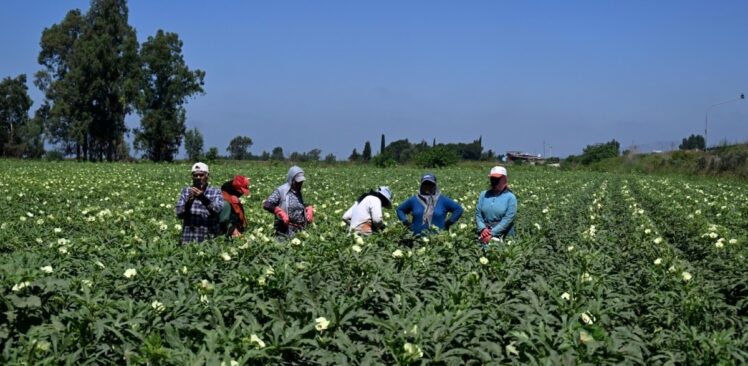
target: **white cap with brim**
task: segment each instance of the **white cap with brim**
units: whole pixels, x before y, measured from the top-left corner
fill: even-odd
[[[381,186],[375,191],[379,193],[390,202],[392,201],[392,193],[388,186]]]
[[[207,165],[207,164],[200,162],[193,164],[191,171],[194,173],[194,172],[198,172],[209,173],[209,169]]]
[[[293,180],[296,182],[301,182],[305,181],[305,177],[304,172],[301,172],[295,175]]]
[[[489,177],[496,177],[507,176],[507,172],[505,168],[501,166],[495,166],[490,170]]]

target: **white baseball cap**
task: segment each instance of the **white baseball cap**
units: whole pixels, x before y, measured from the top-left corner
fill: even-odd
[[[389,187],[387,186],[381,186],[375,190],[387,199],[387,200],[391,202],[392,200],[392,193]]]
[[[490,170],[489,177],[496,177],[507,176],[507,172],[505,168],[501,166],[495,166]]]
[[[200,172],[209,173],[209,169],[206,163],[198,162],[192,166],[192,172]]]

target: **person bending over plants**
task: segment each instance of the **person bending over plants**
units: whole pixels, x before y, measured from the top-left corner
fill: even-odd
[[[392,191],[386,186],[380,186],[379,188],[370,191],[361,195],[356,201],[343,215],[343,220],[350,225],[350,230],[359,234],[368,235],[372,234],[372,232],[384,229],[385,225],[383,220],[382,207],[391,208]]]

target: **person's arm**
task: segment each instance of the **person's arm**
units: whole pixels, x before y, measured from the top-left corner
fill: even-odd
[[[486,224],[481,210],[483,201],[483,193],[481,193],[476,204],[475,212],[475,216],[477,228],[477,230],[479,233],[483,231],[484,228],[486,228]]]
[[[383,216],[382,211],[382,206],[381,202],[379,198],[374,198],[376,199],[371,200],[371,206],[369,207],[369,211],[373,226],[380,228],[384,228]]]
[[[215,215],[220,214],[224,206],[224,201],[220,190],[214,189],[207,190],[202,195],[198,197],[206,208],[207,208],[210,214]]]
[[[354,203],[344,214],[342,217],[342,218],[346,223],[350,224],[352,218],[352,214],[355,207],[356,207],[357,203]]]
[[[276,207],[278,207],[280,203],[280,191],[276,188],[271,194],[263,203],[263,209],[271,213],[274,213]]]
[[[408,227],[411,223],[408,218],[407,215],[411,213],[412,209],[413,201],[412,203],[413,198],[411,197],[396,208],[396,212],[399,220]]]
[[[500,235],[506,231],[513,221],[516,214],[517,204],[516,197],[512,195],[508,200],[506,214],[502,218],[500,222],[492,229],[492,235],[496,236]]]
[[[181,192],[176,205],[176,214],[178,218],[183,219],[190,210],[191,206],[194,201],[193,197],[190,194],[191,191],[189,187],[188,188],[184,188]]]
[[[450,198],[445,196],[444,195],[447,212],[452,212],[449,218],[445,220],[445,225],[448,227],[457,222],[460,218],[464,211],[461,205]]]

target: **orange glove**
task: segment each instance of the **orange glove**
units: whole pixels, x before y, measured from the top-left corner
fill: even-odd
[[[282,221],[284,225],[288,225],[289,221],[289,218],[286,212],[280,207],[276,207],[274,210],[274,214]]]
[[[312,223],[313,221],[314,211],[314,207],[312,206],[307,206],[305,209],[305,211],[306,219],[308,223]]]

